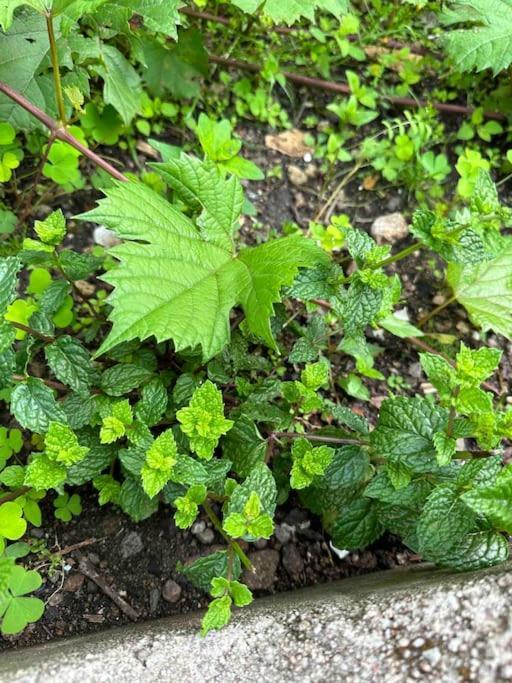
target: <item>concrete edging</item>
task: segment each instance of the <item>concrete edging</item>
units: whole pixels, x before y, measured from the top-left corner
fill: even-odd
[[[480,683],[512,680],[512,563],[479,573],[453,574],[421,567],[394,570],[348,579],[327,585],[261,599],[237,613],[229,626],[203,639],[198,635],[199,613],[123,627],[88,636],[57,641],[30,649],[11,651],[0,656],[0,681],[12,683],[112,683],[152,682],[173,683],[284,683],[357,682],[400,683],[419,679],[438,682],[473,681]]]

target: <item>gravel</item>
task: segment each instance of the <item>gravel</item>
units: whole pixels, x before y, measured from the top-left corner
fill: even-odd
[[[394,570],[345,580],[328,586],[299,591],[257,601],[252,607],[236,611],[229,626],[202,639],[198,634],[199,615],[164,620],[53,643],[29,650],[5,653],[0,661],[0,679],[15,683],[51,683],[58,679],[68,683],[167,682],[171,679],[185,683],[252,683],[257,680],[273,683],[296,681],[303,683],[403,683],[417,680],[439,683],[511,681],[512,672],[512,623],[510,617],[512,597],[512,567],[511,563],[487,572],[455,575],[423,568]]]

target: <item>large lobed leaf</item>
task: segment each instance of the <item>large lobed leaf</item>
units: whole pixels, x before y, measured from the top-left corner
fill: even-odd
[[[463,24],[464,27],[446,33],[442,40],[448,52],[459,69],[465,71],[475,70],[480,71],[487,68],[491,68],[495,74],[507,68],[512,63],[512,0],[455,0],[449,3],[449,8],[440,16],[443,23],[450,26]]]
[[[463,266],[456,264],[450,264],[447,273],[447,280],[460,304],[466,309],[472,322],[481,327],[485,331],[490,329],[512,340],[512,240],[509,240],[506,247],[498,257],[480,264]]]
[[[138,338],[142,340],[154,335],[158,341],[173,340],[177,350],[201,346],[204,359],[213,357],[230,340],[229,313],[236,304],[242,304],[251,331],[271,346],[275,345],[270,328],[270,318],[282,286],[291,284],[300,267],[310,267],[327,257],[313,242],[299,236],[286,237],[257,247],[244,249],[236,256],[232,239],[235,225],[232,202],[226,201],[223,215],[216,203],[215,222],[211,227],[208,220],[200,221],[200,227],[151,189],[134,182],[119,184],[106,192],[106,198],[99,202],[99,206],[81,217],[106,225],[126,241],[110,251],[121,263],[103,278],[116,288],[111,296],[113,329],[99,350],[100,354],[127,340]],[[213,176],[204,180],[197,199],[205,209],[201,215],[213,215],[208,197],[208,182],[217,182]]]

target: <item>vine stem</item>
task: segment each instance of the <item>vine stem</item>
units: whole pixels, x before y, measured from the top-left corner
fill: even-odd
[[[440,312],[450,305],[456,301],[456,296],[454,295],[447,299],[441,304],[419,319],[417,324],[419,328],[422,326]]]
[[[50,11],[45,17],[50,47],[50,54],[52,65],[53,77],[55,88],[55,96],[57,107],[59,114],[60,121],[65,128],[66,124],[66,116],[64,98],[63,94],[58,55],[53,23],[53,17]]]
[[[254,571],[253,566],[245,553],[237,542],[232,540],[223,530],[221,522],[208,502],[204,501],[202,504],[207,515],[218,532],[226,541],[239,558],[243,566],[253,573]]]
[[[272,432],[269,436],[269,438],[304,438],[310,441],[314,441],[339,445],[368,445],[368,442],[364,440],[352,438],[341,438],[325,436],[313,434],[305,434],[283,431],[285,432]]]
[[[103,169],[114,178],[120,181],[127,181],[128,179],[113,166],[97,154],[85,146],[65,129],[62,124],[55,120],[35,105],[28,100],[20,93],[1,80],[0,83],[0,91],[19,105],[46,126],[54,136],[55,140],[60,140],[70,145],[90,160],[97,166]]]

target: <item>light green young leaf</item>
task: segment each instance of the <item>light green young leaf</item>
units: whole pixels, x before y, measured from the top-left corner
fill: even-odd
[[[211,458],[221,436],[229,431],[234,423],[224,417],[224,406],[221,391],[208,379],[204,384],[196,389],[188,407],[180,409],[176,415],[182,430],[190,438],[190,447],[200,457],[206,459]]]
[[[204,359],[208,359],[220,351],[229,339],[229,311],[239,302],[244,308],[251,331],[274,347],[269,320],[275,302],[279,301],[281,287],[292,282],[300,267],[310,267],[327,256],[314,243],[299,236],[286,237],[257,247],[244,249],[236,258],[231,251],[206,241],[191,220],[146,186],[135,183],[123,183],[106,192],[107,196],[97,208],[81,217],[101,223],[114,230],[127,242],[112,249],[111,253],[121,261],[119,267],[111,270],[105,279],[116,288],[111,296],[113,329],[98,353],[104,353],[121,342],[136,338],[145,339],[153,334],[159,342],[172,338],[177,350],[201,345]]]
[[[313,22],[315,18],[315,10],[322,10],[330,12],[339,18],[344,13],[348,11],[348,4],[347,0],[238,0],[232,0],[233,4],[237,6],[245,12],[252,14],[261,7],[264,14],[270,18],[274,23],[285,23],[289,25],[303,18],[305,18]]]
[[[47,217],[44,221],[36,220],[34,224],[34,230],[43,243],[53,246],[60,244],[64,238],[66,233],[66,222],[62,210],[58,209],[47,216]]]
[[[17,501],[7,501],[0,506],[0,536],[12,540],[16,540],[22,537],[26,531],[27,525],[26,521],[23,518],[23,508]]]
[[[62,464],[51,459],[45,454],[33,456],[26,469],[25,479],[24,484],[39,490],[57,489],[65,482],[67,474],[66,467]]]
[[[51,422],[45,437],[45,452],[48,457],[55,462],[62,463],[65,467],[69,467],[83,460],[90,450],[87,446],[81,446],[76,435],[67,425],[56,422]]]
[[[209,605],[207,611],[202,620],[201,633],[203,637],[206,636],[209,631],[221,629],[224,626],[230,621],[232,600],[230,596],[226,595],[222,597],[214,599]]]

